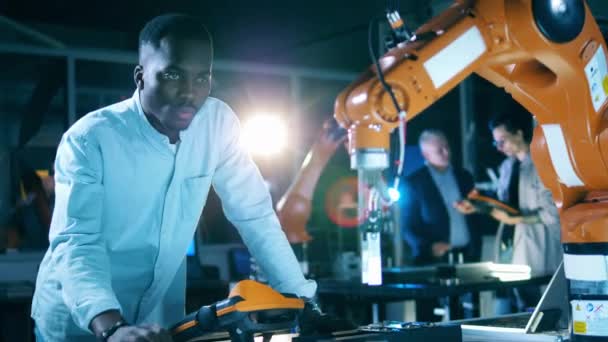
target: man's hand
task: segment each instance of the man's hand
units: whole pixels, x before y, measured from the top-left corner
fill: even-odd
[[[445,253],[451,249],[451,245],[447,243],[441,242],[437,242],[432,245],[432,255],[438,258],[442,257]]]
[[[523,217],[521,216],[513,216],[508,213],[505,211],[500,209],[494,208],[490,213],[491,216],[497,220],[505,224],[511,225],[515,225],[523,222]]]
[[[157,325],[151,325],[131,326],[125,325],[120,327],[106,339],[110,342],[172,342],[172,338],[168,332]],[[118,322],[122,321],[125,322],[118,310],[108,310],[94,317],[90,325],[91,329],[96,336],[100,336]]]
[[[107,342],[172,342],[173,340],[168,332],[157,325],[142,325],[140,326],[125,326],[120,328],[108,338]]]
[[[456,201],[453,205],[457,210],[463,214],[467,215],[470,214],[477,212],[477,210],[473,204],[468,200],[464,200],[457,202]]]

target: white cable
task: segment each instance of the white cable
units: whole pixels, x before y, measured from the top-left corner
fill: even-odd
[[[405,130],[404,128],[406,120],[406,112],[402,110],[399,114],[399,127],[398,125],[399,133],[398,131],[399,139],[399,159],[398,163],[397,172],[395,176],[393,188],[398,191],[399,184],[403,169],[405,154]]]

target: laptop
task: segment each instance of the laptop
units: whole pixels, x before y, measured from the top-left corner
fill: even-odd
[[[568,289],[562,262],[554,274],[538,304],[532,313],[521,313],[490,318],[485,318],[455,321],[461,324],[462,332],[467,341],[562,341],[564,337],[568,335],[568,319],[570,307],[568,300]]]

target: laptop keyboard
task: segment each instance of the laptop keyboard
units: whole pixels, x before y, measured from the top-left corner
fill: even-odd
[[[506,317],[499,317],[484,319],[476,320],[472,322],[467,322],[463,324],[469,325],[480,326],[488,326],[506,328],[519,328],[524,329],[526,326],[532,315],[530,312],[526,314]]]

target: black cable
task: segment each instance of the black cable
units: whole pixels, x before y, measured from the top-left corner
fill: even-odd
[[[392,89],[389,84],[385,81],[384,76],[374,50],[373,45],[373,40],[372,36],[374,23],[379,19],[375,18],[370,21],[368,29],[368,47],[371,58],[376,68],[378,78],[386,92],[389,94],[397,112],[397,116],[401,111],[401,109],[396,98]]]
[[[368,47],[371,58],[376,68],[377,76],[383,87],[389,95],[396,110],[397,115],[400,122],[398,130],[400,140],[399,147],[400,154],[399,155],[399,162],[394,180],[394,187],[397,191],[399,187],[399,183],[403,170],[403,164],[405,160],[404,154],[405,152],[405,121],[400,116],[402,111],[392,89],[385,79],[373,47],[373,27],[377,20],[378,19],[372,19],[369,24],[368,31]]]

